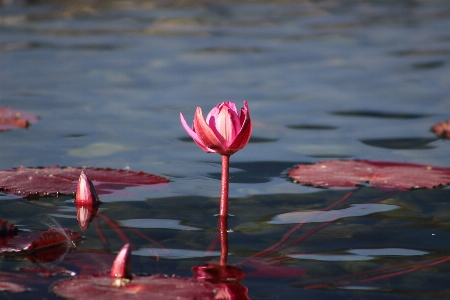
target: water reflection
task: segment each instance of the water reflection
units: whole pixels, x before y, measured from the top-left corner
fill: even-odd
[[[238,283],[244,279],[244,272],[238,268],[227,264],[228,256],[228,215],[219,215],[218,231],[220,238],[221,251],[219,264],[208,264],[194,267],[190,270],[194,273],[194,278],[213,284],[218,290],[215,299],[238,299],[243,300],[250,299],[248,296],[248,288]]]
[[[97,213],[99,207],[99,203],[98,202],[96,203],[92,203],[88,204],[82,203],[77,203],[76,206],[77,219],[81,230],[84,231],[88,228],[91,221],[93,220]]]
[[[349,207],[344,209],[324,211],[302,211],[279,214],[272,218],[268,223],[271,224],[282,224],[301,223],[324,222],[331,222],[336,220],[342,218],[354,217],[363,216],[375,213],[391,211],[400,208],[396,205],[380,204],[376,204],[370,203],[368,204],[353,204]]]

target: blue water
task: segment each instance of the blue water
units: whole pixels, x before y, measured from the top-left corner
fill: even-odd
[[[187,257],[163,258],[155,269],[136,263],[140,273],[173,273],[179,276],[191,276],[190,268],[212,259],[201,255],[214,239],[220,191],[220,156],[202,152],[190,139],[178,120],[181,111],[190,123],[196,107],[201,106],[205,114],[220,101],[232,100],[241,108],[243,99],[248,101],[253,124],[253,136],[247,147],[231,157],[230,213],[237,215],[230,222],[230,263],[236,263],[276,242],[295,225],[270,223],[277,215],[304,210],[319,211],[345,195],[349,191],[316,189],[295,184],[286,179],[286,171],[297,164],[332,159],[360,159],[416,163],[450,167],[450,141],[437,138],[430,130],[431,125],[450,118],[450,3],[446,1],[356,1],[331,1],[198,3],[135,1],[98,1],[79,4],[42,1],[31,6],[4,0],[0,12],[0,105],[28,111],[39,116],[41,120],[27,129],[0,132],[0,169],[9,169],[21,166],[78,166],[124,168],[167,176],[171,181],[166,189],[130,188],[130,194],[103,196],[103,213],[121,224],[133,224],[169,248],[185,250]],[[341,276],[396,264],[434,259],[449,255],[448,210],[449,189],[398,193],[378,203],[392,206],[390,211],[376,206],[370,214],[345,215],[347,209],[385,196],[384,192],[367,187],[359,190],[346,202],[333,210],[345,212],[330,225],[280,254],[291,257],[285,264],[307,269],[306,275],[288,279],[248,277],[241,283],[248,287],[251,299],[297,299],[301,297],[316,299],[419,299],[425,295],[443,299],[450,296],[447,276],[448,262],[395,277],[364,284],[314,290],[304,289],[305,281]],[[42,230],[42,225],[34,222],[50,213],[64,226],[78,230],[71,199],[50,198],[31,204],[1,193],[1,218],[31,230]],[[102,248],[91,225],[81,248],[98,249]],[[134,242],[140,249],[133,258],[151,263],[154,258],[143,254],[150,245],[134,236]],[[123,243],[111,232],[111,252],[118,251]],[[350,249],[372,249],[373,255],[351,254]],[[11,271],[21,263],[14,263],[1,269]],[[52,297],[44,286],[41,297]],[[316,226],[312,223],[300,231],[304,233]],[[297,254],[307,252],[309,259],[300,259]],[[330,255],[339,260],[331,262],[326,259]],[[388,249],[399,249],[396,257]]]

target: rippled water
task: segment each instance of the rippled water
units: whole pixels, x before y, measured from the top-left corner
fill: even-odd
[[[229,263],[240,267],[247,275],[241,284],[248,287],[250,299],[417,299],[431,297],[441,299],[450,297],[448,274],[450,251],[448,189],[408,191],[391,194],[368,187],[358,188],[348,200],[307,223],[289,241],[308,235],[298,243],[269,257],[282,265],[305,270],[302,275],[288,276],[281,271],[273,271],[273,277],[259,277],[254,265],[245,262],[248,257],[276,243],[309,213],[322,210],[346,195],[348,190],[323,190],[295,184],[286,179],[286,170],[298,164],[330,159],[362,159],[418,163],[450,167],[450,143],[428,131],[433,124],[450,118],[450,3],[446,1],[346,1],[216,2],[86,1],[79,5],[71,2],[37,1],[32,6],[4,0],[0,12],[0,105],[28,111],[40,116],[40,121],[27,129],[0,132],[0,169],[8,169],[20,166],[78,166],[124,168],[167,176],[171,181],[166,189],[129,188],[123,193],[103,196],[100,211],[123,226],[137,228],[172,251],[167,255],[128,229],[123,229],[137,248],[133,260],[135,272],[172,274],[191,277],[191,267],[218,259],[218,246],[211,248],[216,233],[220,180],[220,156],[203,153],[185,133],[179,121],[179,111],[191,122],[196,106],[201,106],[205,112],[223,100],[248,101],[254,125],[252,139],[247,147],[231,157],[230,213],[237,215],[230,219]],[[42,199],[35,203],[0,194],[0,217],[29,230],[41,230],[45,227],[37,221],[45,215],[52,215],[65,227],[78,230],[74,205],[69,197]],[[86,238],[78,249],[104,250],[95,229],[92,225],[84,234]],[[108,251],[117,252],[124,242],[100,219],[100,224],[110,244]],[[1,271],[18,272],[17,268],[30,262],[10,260],[1,263]],[[36,295],[51,298],[46,286],[40,286]],[[382,269],[384,273],[365,273]],[[323,288],[309,289],[322,283]]]

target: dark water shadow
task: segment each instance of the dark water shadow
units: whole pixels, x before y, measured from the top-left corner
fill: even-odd
[[[433,146],[429,146],[428,144],[437,140],[438,139],[424,138],[393,138],[389,139],[367,139],[359,140],[364,144],[375,147],[391,149],[414,149],[418,150],[433,149],[437,147]]]
[[[306,130],[334,130],[338,128],[338,127],[326,125],[322,125],[304,124],[299,124],[297,125],[287,125],[286,127],[291,129]]]
[[[435,60],[437,61],[432,61],[416,63],[412,64],[412,68],[415,69],[419,70],[424,69],[432,69],[441,67],[445,65],[445,61],[441,60]]]
[[[266,183],[272,181],[273,178],[278,177],[283,177],[282,173],[287,169],[293,167],[301,162],[274,162],[260,161],[258,162],[246,162],[230,163],[230,168],[235,168],[240,169],[243,171],[236,172],[230,171],[230,183],[243,183],[247,184],[252,183]],[[215,172],[213,173],[208,173],[208,177],[216,179],[221,181],[221,172]]]
[[[376,118],[401,119],[413,119],[430,117],[430,115],[421,114],[399,113],[394,113],[377,111],[363,110],[350,110],[348,111],[341,111],[331,112],[330,114],[334,115],[343,116],[365,117]]]
[[[85,44],[65,45],[61,45],[52,43],[42,42],[14,42],[8,43],[0,44],[0,52],[7,51],[24,50],[43,49],[62,50],[85,51],[113,51],[127,47],[125,45],[103,44]]]

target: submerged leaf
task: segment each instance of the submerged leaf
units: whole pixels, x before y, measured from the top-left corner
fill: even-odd
[[[23,111],[15,110],[11,108],[5,107],[0,107],[0,131],[4,131],[13,129],[22,128],[26,128],[30,124],[34,123],[38,121],[38,117],[30,113]]]
[[[60,194],[73,194],[75,193],[79,177],[82,170],[89,174],[89,178],[97,185],[97,194],[106,194],[111,193],[110,189],[122,189],[126,187],[140,185],[167,184],[168,180],[166,178],[147,173],[122,170],[91,168],[77,168],[71,167],[61,168],[57,166],[41,168],[27,168],[21,167],[11,170],[0,170],[0,190],[6,193],[13,194],[23,197],[56,196]],[[107,184],[108,191],[99,187]]]
[[[323,187],[352,187],[369,182],[371,186],[379,188],[397,189],[402,190],[424,188],[433,188],[445,186],[450,184],[450,168],[443,168],[424,165],[405,163],[381,162],[360,160],[362,161],[338,161],[337,160],[320,162],[309,165],[301,165],[288,171],[288,175],[296,182],[307,185]]]

